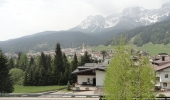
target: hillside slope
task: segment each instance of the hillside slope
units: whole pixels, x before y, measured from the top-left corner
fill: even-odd
[[[25,52],[35,52],[49,50],[54,50],[55,46],[57,42],[61,42],[60,43],[62,47],[62,48],[71,47],[76,47],[81,46],[84,42],[87,45],[94,46],[92,45],[97,45],[101,43],[99,38],[86,34],[85,34],[81,32],[76,32],[64,31],[56,32],[54,31],[50,32],[48,31],[47,33],[45,32],[34,34],[35,35],[26,36],[16,39],[5,41],[1,41],[0,44],[0,48],[5,52],[16,52],[20,51]]]
[[[116,43],[120,40],[118,40],[121,36],[126,38],[126,42],[130,42],[130,41],[134,44],[138,46],[142,46],[144,44],[151,42],[154,44],[166,44],[170,43],[170,20],[168,20],[166,21],[154,24],[149,26],[141,27],[125,32],[117,35],[112,38],[105,43],[105,45],[108,45],[113,44],[111,45],[118,44]]]

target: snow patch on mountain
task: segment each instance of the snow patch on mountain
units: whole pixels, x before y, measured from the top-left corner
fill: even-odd
[[[78,25],[79,29],[85,30],[89,32],[99,32],[105,29],[114,27],[115,26],[122,22],[126,23],[126,22],[130,23],[130,24],[135,26],[142,25],[144,26],[152,24],[158,22],[162,21],[165,18],[169,16],[170,16],[170,3],[164,3],[160,9],[156,9],[150,10],[140,7],[136,6],[130,7],[123,9],[123,11],[119,13],[115,13],[109,16],[105,17],[104,17],[100,15],[93,16],[89,16],[84,20],[82,21],[80,25]]]

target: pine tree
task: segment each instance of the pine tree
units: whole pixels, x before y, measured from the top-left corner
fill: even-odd
[[[8,62],[10,62],[8,64],[9,70],[15,67],[13,58],[10,58]]]
[[[71,72],[72,72],[77,69],[78,65],[78,62],[76,52],[74,55],[73,61],[71,63],[71,70],[70,68]],[[76,82],[77,82],[77,75],[75,74],[71,74],[70,79],[70,83],[72,84]]]
[[[27,67],[26,71],[25,69],[24,83],[23,82],[24,86],[32,86],[34,82],[33,79],[34,81],[34,74],[36,66],[34,60],[35,59],[31,57],[30,59],[29,66],[30,67]]]
[[[13,92],[14,88],[13,87],[13,83],[11,77],[11,75],[9,73],[8,63],[7,65],[8,61],[0,49],[0,93],[9,93]]]
[[[82,55],[81,57],[80,66],[82,66],[86,63],[91,63],[92,62],[90,58],[90,56],[86,50],[83,57]]]
[[[29,67],[33,65],[34,63],[34,58],[32,57],[30,58]]]
[[[24,86],[28,86],[29,85],[28,78],[28,72],[25,72],[24,80],[23,84]]]
[[[102,51],[101,52],[101,53],[103,57],[104,58],[102,58],[104,62],[104,59],[107,54],[108,53],[104,50]]]
[[[56,54],[54,60],[54,64],[53,77],[52,76],[54,85],[58,84],[60,76],[61,77],[63,77],[59,75],[62,75],[64,72],[63,63],[62,54],[60,46],[60,43],[57,43],[55,51]]]
[[[51,62],[51,56],[49,55],[47,56],[46,57],[46,64],[47,68],[46,75],[47,79],[46,77],[46,85],[52,85],[52,71],[51,64],[52,60]]]
[[[69,63],[65,54],[66,53],[61,54],[63,55],[63,63],[64,71],[63,76],[62,76],[64,80],[63,83],[64,84],[66,85],[68,81],[70,78],[70,63]]]

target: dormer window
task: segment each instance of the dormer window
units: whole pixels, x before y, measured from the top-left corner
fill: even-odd
[[[165,78],[168,78],[168,74],[165,74]]]

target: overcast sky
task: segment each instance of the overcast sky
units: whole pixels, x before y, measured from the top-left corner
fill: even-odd
[[[78,25],[83,20],[88,16],[91,15],[103,15],[104,17],[112,14],[116,12],[120,12],[124,8],[132,6],[140,6],[149,9],[156,9],[160,8],[163,3],[168,2],[170,1],[170,0],[0,0],[0,41],[2,41],[6,40],[36,33],[48,30],[58,31],[62,30],[66,30]]]

